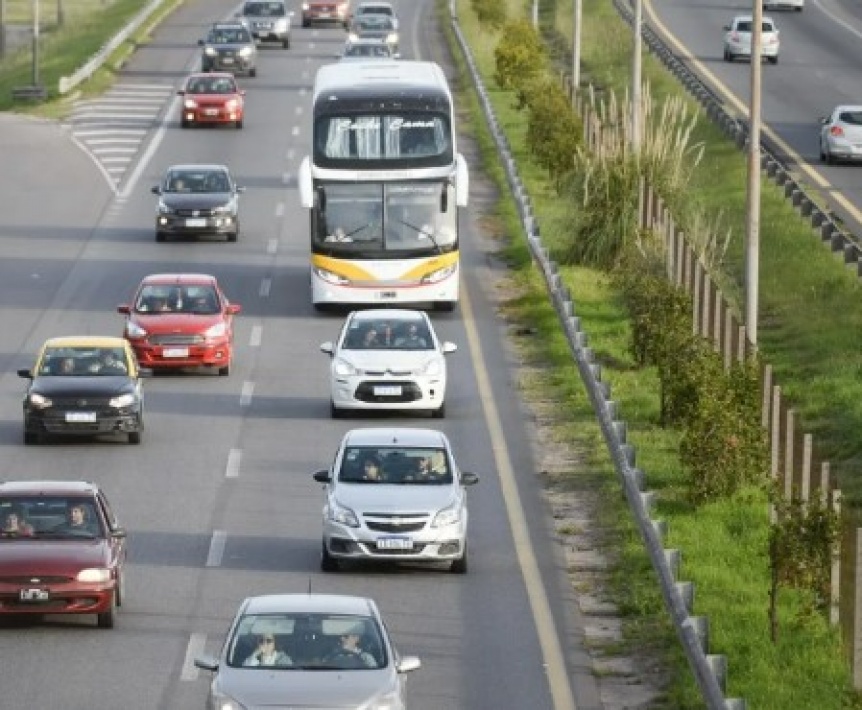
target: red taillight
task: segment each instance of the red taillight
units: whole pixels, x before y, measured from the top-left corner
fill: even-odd
[[[830,135],[838,137],[845,135],[842,127],[836,125],[831,127],[829,131]]]
[[[738,32],[734,31],[735,32],[732,32],[730,36],[732,41],[737,42],[738,42],[740,38]]]

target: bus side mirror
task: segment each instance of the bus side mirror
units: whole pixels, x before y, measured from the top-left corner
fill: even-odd
[[[448,182],[445,182],[441,191],[440,210],[442,214],[448,212],[448,189],[449,185]]]
[[[325,188],[319,185],[316,190],[317,199],[319,211],[323,214],[326,210],[326,195]]]

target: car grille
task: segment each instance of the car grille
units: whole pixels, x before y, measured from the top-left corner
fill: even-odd
[[[196,334],[156,334],[150,336],[148,340],[153,345],[171,346],[174,345],[196,345],[205,343],[205,339],[202,335]]]
[[[384,381],[370,381],[360,383],[354,394],[355,400],[371,403],[403,403],[416,401],[422,399],[422,393],[419,387],[413,382],[395,381],[386,380]],[[374,386],[400,386],[402,394],[398,396],[378,396],[374,394]]]
[[[52,397],[53,407],[56,410],[71,411],[96,411],[108,409],[108,403],[111,397],[80,396],[82,397]]]
[[[18,585],[31,585],[38,586],[60,584],[68,583],[74,580],[70,577],[62,576],[41,576],[37,574],[32,574],[28,575],[8,576],[0,577],[0,583]],[[39,581],[33,581],[34,579]]]
[[[363,516],[366,527],[370,530],[377,532],[381,532],[397,534],[421,531],[426,525],[428,517],[426,514],[407,514],[367,513]]]
[[[374,377],[381,377],[386,375],[387,373],[395,377],[408,377],[412,374],[411,370],[378,370],[366,369],[364,374]]]
[[[185,217],[209,217],[216,214],[215,210],[211,208],[189,208],[187,209],[177,209],[173,212],[178,216]]]

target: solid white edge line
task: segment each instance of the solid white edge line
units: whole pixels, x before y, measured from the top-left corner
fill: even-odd
[[[197,680],[199,676],[199,672],[198,668],[194,666],[194,659],[198,656],[202,655],[205,649],[206,638],[206,634],[196,632],[191,634],[187,646],[180,677],[181,681],[193,681]]]
[[[206,562],[206,567],[216,567],[220,566],[223,557],[226,544],[227,532],[217,530],[213,531],[208,556]]]
[[[496,466],[518,562],[525,585],[540,645],[555,710],[577,710],[572,692],[565,660],[541,575],[531,544],[530,536],[494,395],[484,364],[481,345],[468,295],[463,288],[460,295],[463,320],[478,387],[484,418],[487,424]]]

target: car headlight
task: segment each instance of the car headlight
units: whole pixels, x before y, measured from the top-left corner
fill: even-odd
[[[333,272],[319,267],[315,267],[314,271],[317,277],[329,283],[337,285],[348,285],[351,281],[349,279]]]
[[[307,11],[309,8],[309,4],[307,3],[303,3],[302,5],[302,9],[303,11]]]
[[[421,283],[426,284],[431,284],[438,283],[449,277],[457,270],[457,264],[452,264],[450,265],[434,271],[428,274],[421,279]]]
[[[212,57],[217,55],[217,51],[215,48],[211,47],[205,47],[204,51],[206,55]]]
[[[227,328],[226,323],[222,322],[215,324],[207,329],[204,333],[205,338],[217,338],[224,337],[227,332]]]
[[[214,692],[213,695],[214,707],[218,710],[247,710],[245,706],[224,693]]]
[[[333,370],[336,376],[343,377],[356,375],[360,374],[359,370],[348,361],[342,358],[337,358],[333,364]]]
[[[432,522],[432,527],[443,527],[458,523],[460,520],[460,514],[461,510],[459,504],[453,504],[453,505],[443,509],[436,514]]]
[[[110,570],[103,568],[91,568],[82,570],[77,574],[76,578],[78,582],[91,583],[99,583],[104,584],[110,582],[111,578]]]
[[[398,42],[399,37],[397,32],[393,32],[393,33],[388,34],[386,39],[386,43],[390,44],[394,44]]]
[[[37,393],[31,393],[29,396],[29,401],[31,406],[38,409],[44,409],[52,406],[52,401],[47,397],[41,394]]]
[[[275,22],[275,31],[286,31],[288,28],[288,23],[286,19],[280,19]]]
[[[244,47],[239,51],[239,55],[242,57],[248,57],[252,54],[252,50],[253,51],[251,47]]]
[[[137,397],[135,393],[125,393],[112,398],[108,402],[110,407],[119,409],[131,406],[136,403]]]
[[[435,357],[430,359],[418,369],[418,374],[429,376],[438,376],[442,374],[443,368],[443,363],[441,358]]]
[[[233,207],[229,202],[228,204],[218,205],[212,208],[212,212],[215,214],[222,214],[229,213],[233,212]]]
[[[198,104],[195,100],[191,99],[185,99],[184,102],[184,108],[187,109],[192,109],[190,110],[196,109]]]
[[[141,338],[146,337],[147,331],[137,324],[129,320],[126,325],[126,335],[131,338]]]
[[[161,199],[160,199],[158,203],[157,209],[159,214],[174,214],[174,209],[168,205]]]
[[[225,105],[226,110],[231,111],[236,110],[239,106],[239,101],[236,99],[232,99],[227,101]]]
[[[337,503],[333,503],[329,509],[329,519],[334,522],[342,524],[351,527],[359,527],[359,523],[355,514],[352,510]]]

